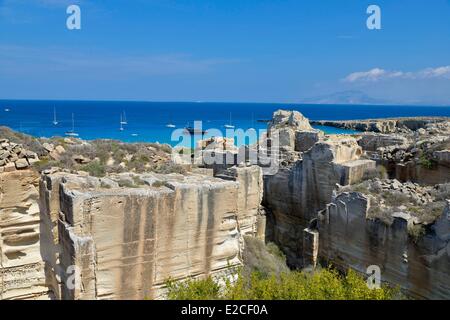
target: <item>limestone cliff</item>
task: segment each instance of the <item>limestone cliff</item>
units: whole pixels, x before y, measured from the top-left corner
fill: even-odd
[[[365,274],[369,266],[375,265],[381,268],[381,280],[401,287],[409,296],[417,298],[440,299],[448,299],[450,295],[450,226],[449,203],[439,219],[431,224],[426,226],[425,233],[418,238],[414,239],[410,231],[415,222],[411,215],[401,212],[391,212],[391,222],[387,223],[377,218],[370,217],[369,210],[371,204],[367,197],[360,193],[352,192],[344,192],[336,197],[319,216],[318,230],[319,236],[319,259],[330,262],[335,266],[343,270],[351,268]],[[371,206],[378,206],[376,202]]]
[[[362,178],[365,171],[375,168],[375,161],[362,159],[362,150],[353,137],[316,135],[317,140],[310,144],[309,135],[305,135],[304,129],[311,130],[302,126],[298,130],[286,120],[279,123],[269,123],[269,134],[284,132],[294,132],[286,136],[298,137],[298,139],[280,139],[280,145],[288,140],[289,152],[295,152],[292,150],[304,150],[304,152],[298,152],[298,160],[284,166],[274,175],[266,175],[264,181],[264,204],[270,212],[270,222],[269,235],[286,253],[289,265],[298,267],[302,265],[302,230],[309,225],[310,220],[315,218],[318,210],[323,209],[330,202],[337,183],[344,185],[358,181]],[[308,148],[300,148],[304,138],[307,142]],[[303,116],[295,116],[299,119],[304,119]],[[274,114],[274,119],[277,119],[277,114]],[[286,119],[295,118],[292,115]]]
[[[38,191],[39,175],[31,170],[12,171],[0,174],[0,299],[43,299],[48,298],[48,289],[45,284],[44,264],[40,255],[40,230],[39,195]]]
[[[42,221],[42,255],[46,265],[48,283],[57,298],[68,299],[137,299],[161,297],[166,280],[226,273],[230,268],[241,265],[242,234],[257,235],[258,229],[261,197],[261,172],[258,167],[232,168],[226,180],[197,174],[181,175],[159,175],[155,174],[133,175],[133,180],[142,184],[131,188],[124,188],[100,179],[61,173],[55,173],[43,176],[41,183]],[[81,273],[74,289],[69,287],[70,273],[68,268],[73,265],[77,266]],[[120,181],[124,177],[118,176],[112,180]]]

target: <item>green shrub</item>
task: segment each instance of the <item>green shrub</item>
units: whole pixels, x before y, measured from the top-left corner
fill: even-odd
[[[105,176],[106,173],[105,166],[98,161],[93,161],[88,164],[84,165],[80,167],[80,170],[88,172],[91,176],[97,177],[101,177]]]
[[[176,282],[169,279],[166,283],[168,291],[168,300],[217,300],[221,298],[220,290],[220,286],[210,277],[202,280],[197,280],[189,279],[185,281]]]
[[[176,300],[215,300],[219,299],[240,300],[388,300],[401,298],[399,289],[394,289],[384,285],[379,289],[370,289],[367,285],[366,280],[350,269],[345,276],[340,275],[337,271],[330,268],[309,272],[302,272],[298,271],[286,272],[279,275],[263,275],[257,272],[253,272],[249,275],[240,274],[236,283],[226,281],[223,289],[211,278],[200,280],[190,280],[178,283],[168,281],[168,298]]]
[[[243,271],[247,274],[256,271],[264,275],[274,274],[279,274],[283,272],[288,272],[289,270],[286,264],[286,257],[276,245],[272,243],[266,244],[262,241],[252,237],[244,236],[245,245],[243,255],[243,260],[245,267]]]
[[[284,255],[276,245],[270,243],[266,245],[261,241],[251,237],[244,237],[245,243],[245,248],[243,256],[244,266],[237,271],[237,280],[232,282],[226,278],[221,279],[222,286],[210,277],[205,279],[190,279],[186,281],[177,282],[170,280],[166,282],[168,291],[168,299],[181,300],[216,300],[220,299],[237,300],[333,300],[340,299],[353,300],[368,299],[372,300],[381,299],[392,299],[401,298],[399,289],[393,289],[387,286],[383,286],[379,289],[369,289],[365,279],[352,270],[348,271],[346,275],[342,275],[334,269],[318,269],[314,272],[298,271],[291,271],[286,265]]]
[[[435,163],[434,160],[430,159],[426,154],[427,153],[422,153],[419,158],[419,164],[423,167],[430,170],[434,168],[435,167]]]

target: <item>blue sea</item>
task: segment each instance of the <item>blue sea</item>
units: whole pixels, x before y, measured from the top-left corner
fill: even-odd
[[[172,141],[171,135],[174,129],[165,127],[169,123],[173,123],[178,129],[194,125],[194,121],[202,121],[202,130],[208,130],[215,128],[222,130],[225,136],[224,125],[229,124],[231,115],[231,125],[244,130],[254,127],[257,131],[266,129],[266,123],[257,121],[270,119],[273,112],[278,109],[298,110],[311,120],[343,120],[394,117],[417,116],[450,116],[450,107],[341,105],[307,105],[285,104],[252,103],[162,102],[55,101],[38,101],[0,100],[0,125],[7,126],[15,130],[38,137],[64,136],[65,132],[72,130],[72,113],[74,117],[74,128],[81,139],[91,140],[100,138],[120,140],[126,142],[157,142],[175,145],[180,141]],[[317,127],[328,133],[351,133],[351,131],[327,127]],[[121,117],[125,117],[128,124],[123,126],[123,131],[119,130]],[[56,109],[57,126],[53,124],[54,115]]]

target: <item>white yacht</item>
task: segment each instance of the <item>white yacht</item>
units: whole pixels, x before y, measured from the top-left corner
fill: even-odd
[[[230,129],[234,129],[235,127],[236,126],[232,125],[232,116],[230,112],[230,120],[229,124],[224,125],[225,128]]]
[[[65,135],[72,137],[78,137],[79,135],[79,134],[75,132],[74,125],[74,115],[72,112],[72,130],[67,131],[65,134]]]

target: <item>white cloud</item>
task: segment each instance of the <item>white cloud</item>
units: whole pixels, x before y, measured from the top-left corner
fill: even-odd
[[[420,76],[423,78],[437,78],[444,77],[449,78],[450,76],[450,66],[445,66],[441,67],[435,68],[430,68],[423,70],[420,72]]]
[[[368,71],[356,72],[350,74],[343,79],[344,82],[352,83],[357,82],[374,82],[391,79],[408,79],[412,80],[425,79],[441,78],[446,79],[450,79],[450,66],[441,66],[443,67],[432,68],[428,68],[418,71],[414,72],[394,71],[385,70],[380,68],[375,68]]]

